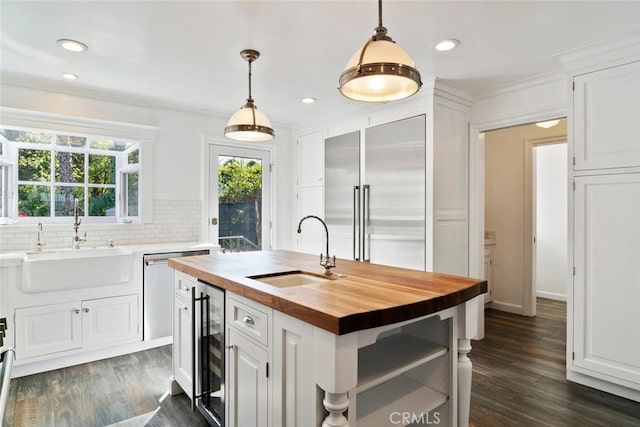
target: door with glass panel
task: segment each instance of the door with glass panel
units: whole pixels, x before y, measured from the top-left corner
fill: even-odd
[[[217,145],[211,145],[209,174],[210,186],[210,213],[208,221],[210,242],[219,243],[223,251],[237,252],[270,249],[270,159],[270,151]]]

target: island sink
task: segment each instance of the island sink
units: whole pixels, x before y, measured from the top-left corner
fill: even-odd
[[[322,276],[318,276],[313,274],[300,271],[293,271],[267,275],[251,276],[250,278],[275,287],[284,288],[306,285],[328,283],[331,279]]]

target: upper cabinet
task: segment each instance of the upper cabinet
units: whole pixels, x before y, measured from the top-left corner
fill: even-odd
[[[640,166],[640,62],[634,62],[574,77],[574,117],[573,130],[576,143],[574,147],[575,171]]]
[[[317,132],[302,136],[297,139],[298,167],[298,172],[297,187],[319,186],[323,184],[324,166],[324,149],[322,132]]]

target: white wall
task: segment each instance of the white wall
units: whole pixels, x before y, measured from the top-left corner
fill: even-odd
[[[536,201],[535,226],[536,243],[535,248],[535,285],[537,296],[562,300],[566,301],[567,242],[567,143],[554,144],[537,146],[535,150]]]
[[[525,211],[525,153],[529,141],[553,137],[566,138],[566,120],[562,120],[555,128],[544,129],[531,125],[518,126],[492,131],[485,133],[485,186],[484,190],[485,210],[485,230],[495,232],[496,243],[493,249],[493,307],[524,315],[524,286],[526,281],[532,279],[526,277],[527,271],[525,262],[526,246],[531,244],[525,236],[525,217],[532,214]],[[566,235],[562,242],[566,242]]]
[[[213,113],[155,104],[151,101],[112,94],[104,97],[91,93],[89,97],[21,86],[4,84],[0,88],[2,93],[1,106],[6,107],[125,123],[144,125],[157,128],[156,138],[153,142],[153,198],[155,207],[161,201],[183,201],[190,206],[197,203],[205,209],[203,158],[205,134],[225,142],[223,130],[228,118]],[[274,160],[277,164],[273,185],[276,216],[274,223],[276,241],[279,248],[291,248],[292,195],[290,191],[292,176],[292,145],[290,128],[274,126],[277,137],[272,143],[275,147]],[[18,226],[1,226],[0,233],[19,233],[25,228]],[[185,236],[174,237],[169,228],[163,237],[168,241],[184,240]],[[199,235],[194,237],[190,232],[189,238],[202,239],[201,224],[197,228]],[[2,250],[12,250],[3,242]],[[202,222],[204,211],[197,222]],[[136,241],[135,243],[146,243],[146,241]]]

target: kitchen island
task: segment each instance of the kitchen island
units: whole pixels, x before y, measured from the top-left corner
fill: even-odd
[[[176,277],[207,283],[226,290],[227,348],[227,418],[229,426],[242,425],[241,419],[255,419],[258,425],[299,425],[350,426],[401,425],[414,423],[467,426],[471,383],[470,340],[477,332],[478,296],[486,292],[487,283],[483,280],[342,260],[338,260],[333,275],[323,275],[316,256],[286,251],[263,251],[171,259],[168,264],[176,270]],[[256,382],[252,387],[265,387],[264,394],[237,390],[244,385],[232,383],[247,376],[237,371],[246,355],[246,346],[254,345],[265,354],[267,381]],[[260,402],[254,401],[255,410],[237,401],[248,395],[264,396]],[[252,311],[260,321],[243,322]]]

